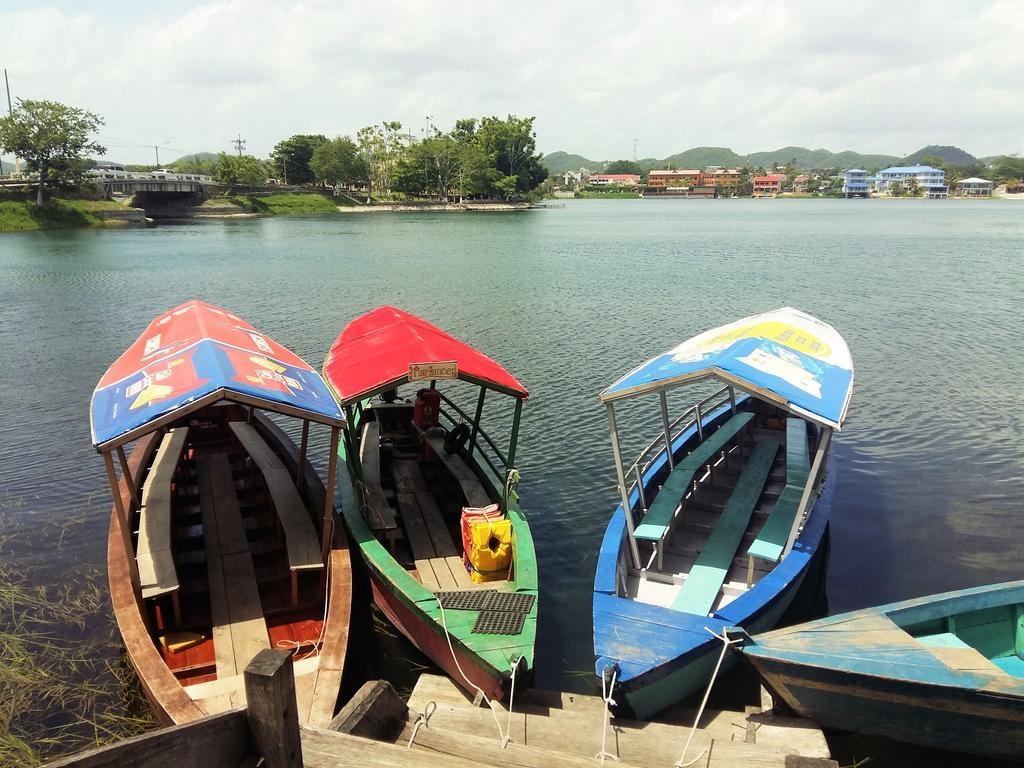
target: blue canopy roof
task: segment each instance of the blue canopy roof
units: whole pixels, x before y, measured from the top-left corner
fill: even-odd
[[[853,366],[849,350],[844,340],[833,327],[805,313],[788,307],[745,318],[705,332],[646,362],[629,372],[601,393],[603,402],[624,398],[714,376],[758,398],[772,402],[821,424],[839,429],[845,419],[853,384]]]
[[[297,355],[258,331],[235,314],[200,301],[190,301],[159,316],[104,374],[94,392],[91,404],[92,441],[103,450],[122,444],[190,412],[223,398],[335,426],[342,426],[344,416],[322,377]]]

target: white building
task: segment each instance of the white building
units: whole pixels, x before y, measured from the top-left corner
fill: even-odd
[[[889,167],[879,172],[877,186],[878,191],[891,191],[892,184],[900,184],[905,190],[910,180],[915,180],[924,197],[933,199],[948,197],[948,188],[945,183],[944,170],[922,165]]]
[[[961,197],[990,197],[992,193],[993,182],[975,177],[964,179],[957,183],[957,195]]]

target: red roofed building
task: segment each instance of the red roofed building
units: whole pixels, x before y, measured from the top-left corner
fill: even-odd
[[[648,173],[648,186],[656,188],[689,188],[701,186],[701,172],[697,170],[690,170],[677,169],[673,170],[653,170]]]
[[[606,186],[616,186],[635,187],[639,185],[641,178],[639,174],[591,174],[589,183],[593,185]]]
[[[753,180],[753,197],[775,196],[781,193],[785,177],[783,174],[770,174],[763,176],[756,176]]]

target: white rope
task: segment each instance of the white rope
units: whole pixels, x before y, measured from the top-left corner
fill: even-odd
[[[283,639],[276,642],[275,647],[287,649],[291,648],[294,661],[300,661],[310,657],[321,647],[324,640],[327,627],[327,619],[329,607],[331,578],[330,557],[329,557],[325,575],[324,594],[324,606],[320,632],[317,638],[313,643],[311,648],[305,655],[297,656],[302,647],[306,645],[309,641]]]
[[[417,718],[414,724],[412,733],[407,744],[407,749],[412,747],[420,726],[425,725],[429,727],[429,720],[437,706],[435,701],[432,700],[427,702],[423,713],[418,714]]]
[[[510,693],[509,698],[507,722],[502,746],[505,748],[511,739],[511,723],[513,712],[514,697],[516,677],[520,662],[525,658],[521,654],[513,663],[511,670]]]
[[[461,667],[453,646],[450,634],[447,628],[445,613],[442,602],[435,593],[434,596],[440,609],[442,625],[453,660],[458,671],[467,685],[475,689],[482,700],[486,702],[491,711],[500,736],[503,750],[511,740],[510,734],[503,730],[499,720],[495,704],[490,700],[482,689],[470,680]],[[510,703],[509,724],[511,723],[511,705]]]
[[[611,680],[606,693],[606,679],[604,674],[601,675],[602,689],[602,698],[604,706],[602,736],[601,751],[595,755],[603,766],[606,758],[612,758],[615,762],[620,762],[620,758],[616,755],[606,751],[606,743],[607,731],[610,720],[610,709],[615,703],[612,697],[618,669],[613,668]]]
[[[676,768],[687,768],[697,762],[706,752],[706,748],[690,761],[684,762],[688,750],[701,718],[726,652],[730,645],[741,642],[739,638],[730,641],[725,634],[724,629],[722,635],[718,635],[705,626],[704,629],[717,639],[723,641],[722,649],[692,727],[681,756],[675,764]]]

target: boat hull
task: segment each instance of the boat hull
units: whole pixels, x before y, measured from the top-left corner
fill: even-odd
[[[594,587],[594,631],[597,675],[608,678],[613,668],[619,677],[613,710],[617,716],[647,720],[662,710],[706,688],[722,650],[722,643],[707,630],[720,634],[728,626],[741,626],[755,633],[776,627],[804,585],[812,586],[807,579],[822,579],[827,551],[827,534],[834,483],[829,472],[792,550],[752,588],[710,616],[697,616],[658,606],[645,605],[617,594],[618,562],[625,552],[626,540],[625,520],[620,503],[611,519],[602,544]],[[633,639],[624,631],[617,631],[615,624],[629,621],[646,622],[659,630],[653,637],[656,660],[650,663],[650,648],[639,654],[631,646]],[[728,408],[708,416],[707,425],[727,416]],[[722,660],[723,671],[735,663],[735,655],[727,653]],[[654,477],[665,458],[664,451],[648,475]],[[690,640],[679,641],[679,627],[684,625]],[[683,434],[682,440],[694,437]]]
[[[182,724],[207,717],[165,662],[150,633],[146,609],[140,593],[132,587],[132,562],[135,554],[127,549],[115,504],[112,509],[108,537],[107,560],[108,581],[114,617],[119,629],[129,662],[139,678],[141,687],[154,716],[161,725]],[[341,685],[347,649],[351,609],[352,576],[350,555],[343,527],[336,524],[329,564],[330,593],[326,608],[325,626],[310,709],[302,719],[305,724],[326,728],[333,716]],[[144,471],[159,444],[160,434],[154,432],[139,438],[127,460],[137,496],[143,484]],[[298,451],[289,438],[261,414],[255,413],[254,419],[265,439],[275,443],[287,466],[294,471],[297,464]],[[323,481],[308,462],[305,468],[305,481],[314,501],[319,499],[322,507],[325,492]],[[130,508],[133,492],[122,477],[119,488],[124,509]]]
[[[799,714],[812,719],[824,727],[890,738],[919,745],[955,751],[1017,759],[1024,753],[1024,700],[978,691],[850,673],[844,671],[796,664],[748,655],[749,660],[773,693]]]

